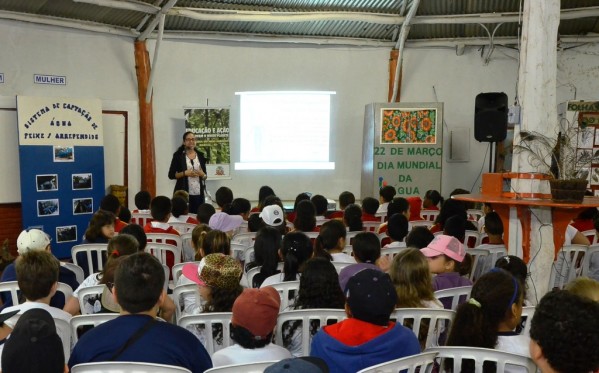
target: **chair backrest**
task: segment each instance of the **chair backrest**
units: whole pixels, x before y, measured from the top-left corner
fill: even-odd
[[[470,273],[468,277],[472,282],[486,272],[484,272],[487,266],[487,260],[490,255],[489,251],[483,248],[470,248],[465,251],[472,256],[472,265]]]
[[[299,321],[300,323],[298,327],[301,333],[301,356],[309,356],[310,352],[312,336],[323,326],[336,323],[347,318],[345,310],[341,309],[304,309],[300,310],[292,310],[280,312],[277,319],[277,324],[275,332],[275,343],[280,346],[285,346],[283,334],[287,323]],[[312,327],[316,321],[319,324],[317,328]]]
[[[245,254],[246,250],[250,247],[245,243],[235,242],[231,242],[230,247],[231,252],[231,256],[241,262],[245,262]]]
[[[245,264],[253,262],[255,258],[255,252],[253,244],[245,250],[244,255],[244,262]]]
[[[424,352],[419,354],[398,359],[393,360],[366,368],[359,371],[356,373],[395,373],[399,372],[406,373],[428,372],[432,370],[437,352]]]
[[[381,256],[387,256],[391,257],[388,259],[393,259],[396,255],[403,251],[407,249],[407,247],[389,247],[385,248],[382,248],[381,251]]]
[[[592,246],[593,245],[597,243],[597,237],[596,230],[592,229],[590,230],[582,231],[581,233],[588,239]]]
[[[376,214],[375,212],[375,217],[379,218],[380,219],[380,223],[383,223],[387,221],[387,212],[377,212]]]
[[[367,221],[363,222],[363,230],[366,231],[377,233],[378,229],[382,223],[380,222]]]
[[[88,302],[89,297],[95,298],[101,295],[106,287],[107,286],[103,284],[99,284],[101,285],[97,285],[86,287],[80,288],[78,292],[78,298],[80,309],[81,315],[88,315],[93,314],[93,305]]]
[[[486,362],[493,362],[497,364],[497,372],[505,372],[506,368],[521,367],[529,373],[535,373],[537,368],[532,359],[522,355],[514,354],[493,349],[471,347],[457,346],[446,346],[442,347],[436,347],[428,349],[427,352],[436,352],[437,356],[436,360],[440,362],[442,368],[444,359],[453,359],[453,372],[460,372],[462,369],[462,364],[463,360],[473,360],[475,367],[474,373],[483,373],[483,364]]]
[[[168,244],[179,247],[182,251],[182,241],[181,236],[176,234],[162,233],[146,233],[148,244],[153,243],[159,243]]]
[[[73,263],[67,262],[61,262],[61,264],[64,268],[68,269],[74,273],[76,277],[77,282],[80,284],[84,281],[85,277],[85,274],[83,268]]]
[[[443,332],[448,330],[455,316],[455,311],[443,309],[423,308],[403,308],[401,309],[396,309],[391,315],[391,319],[395,319],[399,323],[411,329],[416,336],[420,336],[421,325],[428,323],[428,328],[426,334],[426,339],[424,342],[424,348],[427,348],[439,345],[439,337]],[[405,322],[411,320],[411,324]]]
[[[192,231],[196,226],[197,225],[189,223],[183,222],[170,222],[169,225],[179,232],[179,234],[188,233]]]
[[[230,346],[232,344],[230,336],[230,326],[232,314],[231,312],[219,312],[217,313],[203,313],[195,315],[189,315],[181,317],[178,321],[177,324],[182,327],[188,329],[193,327],[197,328],[201,328],[202,332],[204,346],[209,354],[212,355],[217,349],[215,345],[217,343],[213,337],[214,328],[216,325],[220,325],[222,336],[222,343],[218,343],[218,349]]]
[[[73,290],[70,285],[60,282],[58,282],[57,287],[57,292],[59,292],[63,294],[64,296],[65,302],[72,296],[73,292]]]
[[[176,310],[175,316],[177,321],[182,317],[185,306],[184,301],[184,297],[187,296],[195,298],[195,303],[199,302],[198,284],[193,283],[191,284],[186,284],[177,286],[174,288],[172,297],[175,304]]]
[[[484,212],[482,210],[476,209],[468,209],[467,212],[468,220],[474,221],[478,222],[479,219],[484,216]]]
[[[63,349],[65,356],[65,361],[68,361],[71,351],[73,345],[72,340],[72,336],[70,324],[69,322],[63,319],[53,318],[54,320],[57,333],[62,341]]]
[[[424,220],[434,221],[437,217],[439,214],[439,210],[421,210],[421,214],[420,212],[421,218],[422,216]]]
[[[173,281],[176,286],[178,280],[182,274],[183,267],[187,264],[198,264],[199,266],[200,261],[190,261],[186,262],[183,262],[175,264],[171,269]]]
[[[71,250],[71,254],[72,260],[75,265],[78,265],[84,269],[88,271],[83,275],[88,276],[93,273],[100,272],[103,268],[104,262],[104,258],[107,253],[107,244],[82,244],[73,246]],[[84,265],[78,261],[78,253],[84,253],[86,260],[86,265]]]
[[[364,232],[362,231],[352,231],[346,233],[346,246],[349,245],[351,245],[353,242],[353,238],[358,234]]]
[[[536,307],[534,306],[524,306],[526,307],[522,307],[522,312],[521,316],[524,321],[524,327],[520,334],[527,336],[531,335],[530,334],[531,322],[532,318],[534,315]]]
[[[318,237],[319,233],[320,232],[301,232],[303,233],[309,238],[312,240],[316,239]]]
[[[317,219],[316,222],[316,227],[320,227],[321,226],[330,220],[331,219]]]
[[[22,302],[19,302],[19,291],[18,282],[16,281],[7,281],[5,282],[0,282],[0,293],[10,293],[13,305],[17,305],[24,302],[25,300],[23,296]]]
[[[180,247],[165,243],[149,242],[148,241],[145,251],[156,257],[160,262],[162,264],[167,264],[167,253],[171,252],[174,257],[174,264],[181,263],[181,247]]]
[[[233,242],[245,244],[249,247],[249,246],[253,246],[253,242],[255,239],[257,232],[246,232],[244,233],[238,233],[233,236],[231,240],[231,242]]]
[[[152,217],[150,213],[138,213],[140,212],[134,213],[132,211],[131,216],[131,222],[139,225],[143,227],[149,222],[152,221]]]
[[[581,276],[591,277],[597,279],[595,278],[599,278],[599,244],[590,245],[585,255],[582,265]]]
[[[353,251],[353,246],[351,245],[346,245],[342,251],[344,253],[351,256],[354,256]]]
[[[342,269],[352,264],[356,264],[355,263],[337,262],[333,261],[332,263],[334,266],[338,274],[339,273],[340,273]]]
[[[74,346],[78,340],[78,328],[86,326],[94,327],[98,325],[116,318],[120,315],[116,313],[97,313],[99,314],[81,315],[72,317],[70,321],[70,327],[72,342]]]
[[[248,373],[261,373],[268,367],[272,365],[278,361],[267,361],[265,362],[260,362],[244,364],[237,364],[217,367],[206,370],[205,373],[237,373],[241,372]]]
[[[181,233],[180,238],[181,236],[182,246],[182,261],[191,261],[195,260],[195,251],[192,244],[192,235],[191,231],[186,233]]]
[[[458,305],[466,301],[470,298],[470,294],[473,286],[464,286],[462,287],[458,287],[440,290],[434,292],[435,297],[440,301],[445,298],[451,298],[452,302],[451,305],[451,309],[455,311],[457,309]]]
[[[562,289],[571,281],[582,274],[583,266],[583,262],[589,246],[583,245],[566,245],[561,248],[557,254],[557,258],[552,267],[549,282],[549,289],[556,287]]]
[[[248,286],[249,287],[251,288],[253,283],[253,278],[260,272],[261,268],[261,266],[257,266],[252,268],[248,270],[246,274]],[[282,272],[284,264],[285,263],[281,262],[280,261],[277,265],[277,269]],[[253,253],[253,246],[252,248],[251,247]]]
[[[270,285],[278,291],[281,298],[280,309],[281,311],[289,307],[291,302],[292,304],[297,293],[298,295],[300,281],[293,281],[281,282],[276,284]]]
[[[425,227],[429,229],[434,224],[433,221],[427,220],[416,220],[414,221],[410,221],[408,225],[408,231],[410,231],[415,227]]]
[[[479,245],[480,235],[478,231],[468,230],[466,230],[465,233],[464,245],[468,247],[469,248],[474,248],[478,246]]]
[[[73,366],[70,371],[72,373],[123,373],[127,372],[142,373],[191,373],[191,371],[182,367],[160,364],[136,362],[95,362],[93,363],[84,363]]]

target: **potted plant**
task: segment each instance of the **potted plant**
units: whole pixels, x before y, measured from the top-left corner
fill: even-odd
[[[588,182],[593,153],[592,145],[594,137],[594,131],[588,131],[585,122],[579,126],[577,122],[571,122],[564,120],[557,136],[552,137],[542,133],[531,131],[520,131],[520,143],[514,145],[514,153],[527,153],[529,163],[540,171],[548,174],[552,177],[549,181],[553,200],[557,202],[579,203],[583,201]],[[591,149],[587,148],[590,140]]]

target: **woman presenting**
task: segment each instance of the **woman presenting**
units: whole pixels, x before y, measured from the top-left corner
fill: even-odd
[[[206,159],[203,153],[196,149],[196,141],[194,133],[187,131],[183,136],[183,143],[173,155],[168,174],[169,179],[176,180],[175,191],[180,190],[186,190],[189,194],[189,209],[190,213],[196,214],[199,206],[204,203],[204,195],[206,175]]]

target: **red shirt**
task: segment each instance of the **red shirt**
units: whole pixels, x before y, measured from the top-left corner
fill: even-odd
[[[330,219],[339,219],[339,218],[343,219],[344,215],[344,211],[335,211],[331,213],[330,213],[327,218]]]
[[[121,231],[122,229],[128,225],[128,224],[122,221],[117,217],[115,220],[114,228],[117,233]]]
[[[363,222],[368,221],[372,221],[379,222],[381,221],[380,217],[377,217],[373,215],[365,213],[363,213],[362,216],[362,220]]]
[[[342,343],[349,346],[359,346],[393,329],[396,323],[389,321],[387,326],[382,326],[373,324],[354,318],[349,318],[337,323],[323,327],[324,331],[332,337]]]

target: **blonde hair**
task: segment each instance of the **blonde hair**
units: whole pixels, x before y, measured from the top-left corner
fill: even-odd
[[[192,231],[192,242],[195,249],[195,260],[201,260],[200,249],[203,245],[203,243],[206,233],[212,230],[207,224],[198,224]]]
[[[432,288],[432,279],[427,261],[424,255],[416,248],[407,248],[396,255],[393,259],[389,273],[395,287],[398,297],[397,308],[424,308],[423,301],[430,301],[435,300],[434,294]]]
[[[187,191],[183,190],[178,190],[174,192],[173,197],[173,198],[178,197],[182,198],[186,203],[189,203],[189,194]]]
[[[572,293],[581,297],[587,298],[597,302],[599,302],[599,281],[592,279],[588,277],[579,277],[567,284],[566,289]]]

